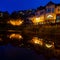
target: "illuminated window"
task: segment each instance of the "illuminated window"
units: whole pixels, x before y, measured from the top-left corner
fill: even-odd
[[[52,15],[48,15],[47,18],[53,18],[53,16]]]

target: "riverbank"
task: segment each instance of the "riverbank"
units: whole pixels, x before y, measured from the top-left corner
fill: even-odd
[[[60,37],[60,25],[52,25],[54,26],[50,25],[38,25],[40,26],[36,25],[35,26],[33,25],[29,26],[31,25],[29,25],[23,28],[23,32],[27,34],[31,34],[32,33],[38,35],[36,36],[44,37],[48,38],[46,37],[51,38],[57,38],[55,39],[60,38],[59,35]]]

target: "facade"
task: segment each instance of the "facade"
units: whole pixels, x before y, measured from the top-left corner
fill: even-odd
[[[53,2],[49,2],[46,6],[45,9],[46,7],[45,16],[45,22],[48,23],[55,23],[56,17],[55,8],[55,4]]]
[[[36,18],[40,18],[41,19],[37,19],[37,21],[40,20],[37,24],[39,23],[40,24],[51,23],[55,23],[60,22],[60,4],[56,4],[50,1],[46,6],[42,6],[38,7],[35,13],[35,16]],[[35,18],[33,20],[32,18],[34,17],[29,18],[33,21],[35,19],[36,20]],[[35,21],[35,23],[36,23],[36,22]]]
[[[56,7],[56,22],[60,22],[60,4],[57,4]]]
[[[10,18],[17,19],[21,17],[26,23],[42,24],[51,23],[60,23],[60,4],[56,4],[50,1],[49,3],[44,6],[41,6],[36,9],[33,9],[21,11],[17,11],[13,12],[10,16],[8,12],[0,12],[0,19],[1,17],[0,22],[3,17],[4,21],[9,19],[8,18],[12,19]]]

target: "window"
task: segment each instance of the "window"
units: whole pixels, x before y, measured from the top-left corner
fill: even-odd
[[[58,11],[60,11],[60,8],[58,8]]]
[[[48,13],[50,13],[51,12],[51,8],[49,8],[45,11]]]
[[[54,8],[51,9],[52,13],[54,13]]]
[[[52,15],[48,15],[47,18],[53,18],[53,16]]]
[[[60,16],[57,16],[57,19],[60,19]]]
[[[52,13],[50,12],[54,13],[54,8],[49,8],[45,11],[48,13]]]
[[[57,16],[56,22],[60,22],[60,16]]]

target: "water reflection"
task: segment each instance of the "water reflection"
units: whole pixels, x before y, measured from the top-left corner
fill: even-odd
[[[0,43],[2,40],[2,38],[0,38]]]
[[[30,42],[34,44],[38,44],[42,46],[43,44],[43,39],[41,39],[37,37],[33,37],[31,41]]]
[[[2,39],[3,35],[1,33],[0,36],[0,42],[3,42],[3,37]]]
[[[47,54],[48,56],[47,50],[49,53],[51,56],[52,54],[50,54],[52,52],[54,52],[52,53],[56,55],[55,53],[58,52],[57,50],[56,52],[55,45],[54,43],[56,43],[51,40],[46,40],[37,36],[33,36],[33,34],[31,38],[29,34],[25,34],[23,32],[23,34],[19,32],[21,31],[11,30],[7,30],[9,31],[5,33],[1,33],[0,36],[0,44],[2,41],[5,45],[6,42],[9,42],[6,44],[10,44],[9,43],[13,45],[13,46],[17,46],[21,48],[22,47],[29,48],[30,49],[34,49],[34,51],[40,54],[40,53],[45,54]],[[58,54],[60,55],[60,53]],[[23,35],[24,35],[24,36],[23,37]],[[27,38],[27,36],[28,36],[28,37]],[[51,51],[50,52],[50,50],[51,50]],[[60,49],[59,51],[60,52]]]
[[[45,43],[45,46],[48,48],[54,48],[54,43],[55,42],[49,41]]]
[[[19,40],[24,38],[19,34],[17,33],[13,33],[7,36],[11,39],[16,39]]]
[[[6,30],[9,32],[17,32],[21,33],[21,31],[13,30]]]

